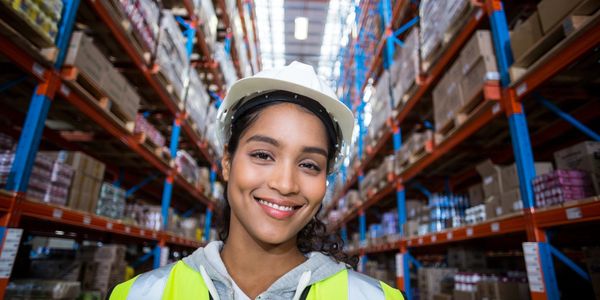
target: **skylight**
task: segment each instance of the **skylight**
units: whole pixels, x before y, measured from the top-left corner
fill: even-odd
[[[256,8],[257,28],[260,41],[261,58],[263,66],[263,69],[268,69],[285,65],[284,21],[284,0],[264,0],[255,2]]]

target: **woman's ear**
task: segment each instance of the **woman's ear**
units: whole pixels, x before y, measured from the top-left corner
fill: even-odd
[[[229,154],[227,145],[226,144],[223,154],[224,152],[223,157],[221,161],[222,169],[223,180],[227,182],[229,179],[229,175],[231,163],[231,158]]]

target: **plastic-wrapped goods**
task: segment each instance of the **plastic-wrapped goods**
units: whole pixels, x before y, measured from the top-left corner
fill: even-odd
[[[0,133],[0,152],[9,151],[13,151],[16,144],[15,140],[12,137],[2,133]]]
[[[223,149],[219,148],[218,145],[216,133],[217,132],[216,127],[216,114],[217,110],[213,105],[209,106],[206,121],[207,126],[204,135],[212,149],[214,149],[217,154],[217,157],[221,157],[223,153],[222,154]]]
[[[153,205],[133,203],[134,204],[127,204],[125,208],[124,215],[124,220],[131,222],[134,224],[144,228],[157,231],[161,230],[163,226],[162,213],[162,207],[157,205]],[[171,218],[168,219],[171,221]]]
[[[125,196],[126,192],[122,189],[105,182],[103,183],[100,191],[100,195],[97,203],[96,210],[96,214],[99,215],[115,219],[122,219],[124,214],[125,206]]]
[[[403,142],[402,147],[396,154],[396,163],[395,172],[400,174],[403,170],[405,165],[412,163],[419,158],[421,154],[429,151],[433,148],[432,147],[433,132],[430,130],[426,130],[422,132],[414,132],[409,135],[407,139]]]
[[[213,199],[215,199],[219,200],[224,199],[224,189],[223,185],[219,182],[214,182],[213,184],[212,195],[211,195]]]
[[[198,75],[195,69],[191,69],[190,74],[190,82],[185,103],[186,111],[189,115],[193,127],[201,134],[205,131],[208,106],[210,105],[210,99],[208,94],[204,85],[200,80]]]
[[[391,105],[394,97],[390,93],[390,74],[388,71],[384,71],[380,77],[375,88],[375,90],[369,101],[371,113],[371,120],[368,126],[366,145],[375,146],[381,137],[387,121],[392,115]]]
[[[232,84],[238,79],[236,71],[231,58],[226,52],[225,49],[224,44],[217,42],[215,46],[215,50],[214,57],[220,64],[227,88],[231,87]]]
[[[199,220],[195,218],[186,218],[180,221],[180,231],[184,237],[195,240],[197,240],[197,232],[199,229]]]
[[[163,135],[149,122],[145,119],[143,115],[138,113],[136,117],[134,132],[137,133],[143,133],[155,146],[159,147],[163,147],[165,144],[165,139]]]
[[[218,19],[213,4],[211,0],[198,0],[200,3],[200,10],[199,19],[203,21],[201,25],[202,30],[204,34],[206,43],[213,49],[217,38],[217,33]]]
[[[430,61],[432,57],[444,42],[444,35],[453,28],[468,4],[468,0],[437,1],[435,0],[422,0],[419,9],[420,24],[421,58],[425,61]]]
[[[465,212],[465,223],[468,224],[475,224],[480,223],[492,217],[493,216],[487,216],[486,213],[486,208],[485,204],[479,204],[466,209]]]
[[[391,81],[393,88],[394,101],[392,105],[396,108],[401,107],[408,99],[409,93],[412,87],[415,86],[417,77],[420,73],[419,46],[419,30],[416,26],[410,32],[404,40],[404,46],[396,49],[396,57],[391,67]]]
[[[190,183],[194,184],[198,181],[199,175],[199,169],[197,165],[195,160],[184,150],[177,150],[177,156],[175,160],[175,164],[177,169],[177,172],[183,176]]]
[[[121,7],[126,14],[144,43],[144,46],[152,52],[155,47],[159,32],[159,27],[158,27],[160,15],[160,10],[155,1],[149,0],[120,0]]]
[[[543,207],[555,205],[574,200],[577,200],[589,197],[593,195],[593,187],[588,173],[583,171],[575,170],[556,170],[554,172],[538,176],[533,181],[533,186],[535,195],[536,205],[539,207]]]
[[[184,90],[187,85],[189,73],[189,61],[186,50],[186,40],[183,35],[175,18],[171,12],[163,9],[161,21],[161,30],[157,53],[157,59],[162,73],[173,87],[173,91],[177,94],[180,99],[183,99],[184,94]]]
[[[81,291],[80,283],[76,281],[44,280],[34,279],[17,279],[19,280],[14,280],[9,283],[6,289],[5,299],[76,299],[79,295]]]

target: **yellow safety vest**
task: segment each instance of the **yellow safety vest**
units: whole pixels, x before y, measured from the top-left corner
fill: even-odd
[[[182,260],[172,265],[143,274],[116,286],[110,296],[110,300],[143,300],[158,299],[157,295],[162,294],[161,300],[207,300],[212,299],[209,290],[200,273],[187,265]],[[309,286],[308,294],[304,293],[301,299],[312,300],[349,300],[354,299],[367,300],[404,300],[403,296],[399,290],[395,289],[380,281],[377,287],[359,278],[365,275],[343,270],[330,277]]]

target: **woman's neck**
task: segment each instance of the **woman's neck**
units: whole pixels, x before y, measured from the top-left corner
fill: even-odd
[[[245,231],[230,230],[230,234],[221,252],[221,257],[228,272],[239,287],[252,299],[268,289],[275,281],[306,260],[303,254],[298,250],[295,239],[279,245],[272,245],[263,243],[253,238]]]

